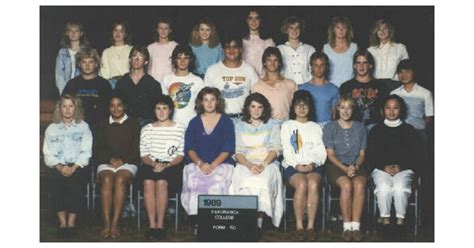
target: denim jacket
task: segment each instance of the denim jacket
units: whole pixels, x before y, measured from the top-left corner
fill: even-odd
[[[80,75],[80,70],[76,62],[76,65],[72,65],[71,56],[70,56],[68,48],[61,48],[59,51],[56,59],[55,74],[56,85],[59,91],[60,96],[61,95],[68,81],[72,78],[71,76],[72,70],[72,66],[76,66],[75,75],[76,76]]]
[[[73,163],[83,167],[87,166],[92,154],[92,143],[93,141],[92,134],[87,123],[82,121],[78,124],[74,120],[69,128],[63,122],[50,124],[46,130],[43,148],[43,152],[46,166],[53,168],[58,164],[66,164]]]

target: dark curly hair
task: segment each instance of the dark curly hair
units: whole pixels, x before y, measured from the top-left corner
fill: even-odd
[[[259,119],[266,123],[267,123],[271,116],[272,110],[270,103],[268,101],[265,96],[259,93],[253,93],[246,97],[244,105],[242,112],[243,113],[242,120],[248,123],[250,123],[251,116],[250,113],[249,108],[252,101],[254,101],[262,105],[263,107],[263,112]]]
[[[308,115],[308,120],[311,121],[316,122],[316,116],[314,107],[314,103],[313,99],[311,95],[308,91],[304,90],[299,90],[294,93],[290,109],[289,118],[293,120],[295,120],[296,119],[295,106],[301,102],[307,105],[309,110]]]
[[[204,87],[198,94],[195,101],[195,110],[198,115],[205,113],[203,104],[204,96],[208,94],[211,94],[215,96],[217,101],[216,112],[221,113],[221,114],[225,112],[225,101],[220,92],[219,89],[212,87]]]

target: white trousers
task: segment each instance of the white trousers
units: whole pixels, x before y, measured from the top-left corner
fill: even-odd
[[[394,204],[396,213],[396,217],[404,219],[406,213],[406,209],[411,192],[412,184],[414,173],[412,170],[403,170],[393,176],[382,170],[376,169],[372,172],[372,176],[375,184],[375,188],[374,193],[377,199],[377,202],[381,218],[382,217],[390,217],[390,213],[392,202],[393,200]]]

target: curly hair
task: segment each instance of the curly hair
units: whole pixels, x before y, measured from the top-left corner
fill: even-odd
[[[198,115],[202,114],[205,112],[203,104],[204,96],[208,94],[215,96],[217,101],[216,112],[221,113],[221,114],[225,112],[225,101],[220,92],[219,89],[212,87],[203,87],[205,88],[201,89],[196,98],[195,103],[195,110]]]
[[[304,20],[298,17],[292,16],[288,17],[282,22],[280,29],[281,33],[286,34],[288,34],[288,30],[289,26],[295,24],[299,24],[300,30],[302,34],[303,32],[305,27],[305,23]]]
[[[193,71],[195,67],[195,64],[196,58],[193,52],[192,53],[192,48],[187,44],[178,44],[174,49],[172,53],[171,58],[172,64],[175,69],[177,68],[177,61],[176,61],[179,55],[182,54],[186,56],[189,56],[189,60],[188,71]]]
[[[63,94],[65,95],[61,95],[55,106],[55,109],[53,115],[53,122],[56,123],[60,123],[63,119],[63,117],[61,111],[61,104],[63,104],[63,102],[67,100],[71,100],[75,108],[73,118],[77,124],[84,120],[84,111],[83,109],[81,100],[77,97],[73,95],[67,94]]]
[[[202,41],[201,41],[199,33],[200,25],[204,24],[210,27],[211,31],[208,44],[209,48],[213,48],[220,44],[220,40],[217,31],[216,25],[215,25],[213,21],[208,18],[204,18],[199,21],[193,28],[192,33],[191,31],[190,44],[193,46],[198,46],[202,45]]]
[[[259,93],[253,93],[246,97],[244,105],[242,112],[243,113],[242,120],[248,123],[250,123],[251,117],[249,109],[251,104],[253,100],[254,101],[262,105],[263,106],[263,110],[262,114],[259,119],[263,121],[265,123],[267,123],[271,116],[272,110],[270,103],[268,101],[265,96]]]
[[[289,118],[293,120],[297,119],[296,118],[295,108],[297,104],[303,103],[308,106],[308,110],[309,110],[307,118],[310,121],[316,122],[316,116],[314,107],[314,103],[313,99],[311,95],[308,91],[304,90],[299,90],[294,93],[292,101],[290,108]]]

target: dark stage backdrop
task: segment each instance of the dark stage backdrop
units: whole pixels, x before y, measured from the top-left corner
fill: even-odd
[[[215,21],[219,34],[226,32],[241,32],[246,28],[245,17],[249,7],[211,6],[123,6],[116,7],[107,6],[41,6],[40,12],[40,99],[56,98],[58,94],[54,81],[55,58],[59,49],[60,36],[64,29],[64,24],[70,20],[77,20],[84,24],[86,33],[90,42],[100,53],[106,48],[110,46],[109,37],[112,22],[116,20],[127,20],[130,25],[133,44],[141,44],[146,45],[153,42],[154,22],[159,16],[169,16],[175,21],[174,34],[175,40],[179,43],[187,43],[193,26],[197,20],[203,17],[210,17]],[[341,15],[347,16],[352,22],[355,37],[354,41],[362,48],[367,48],[369,43],[369,32],[374,22],[378,19],[383,18],[392,21],[396,29],[396,40],[406,45],[410,58],[414,60],[418,70],[417,77],[419,83],[434,93],[434,6],[411,6],[407,7],[395,6],[340,6],[334,7],[322,6],[263,6],[265,24],[277,45],[283,43],[285,38],[279,31],[280,24],[286,17],[294,15],[303,18],[306,23],[306,28],[302,38],[303,42],[313,45],[319,51],[327,41],[327,28],[332,16]]]

